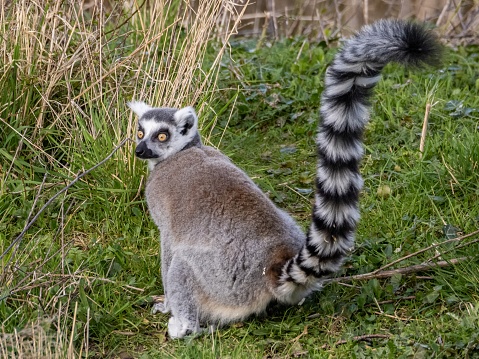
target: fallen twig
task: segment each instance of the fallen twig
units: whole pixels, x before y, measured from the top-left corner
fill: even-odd
[[[77,176],[66,186],[59,191],[47,201],[32,219],[27,224],[22,231],[12,242],[7,248],[0,256],[0,260],[20,241],[28,230],[36,221],[42,212],[61,194],[66,191],[76,183],[80,179],[100,166],[112,157],[119,148],[123,147],[126,142],[130,140],[130,138],[125,138],[120,144],[115,147],[112,152],[101,161],[89,169],[85,171]]]
[[[120,287],[124,287],[133,290],[141,292],[145,292],[143,288],[135,287],[127,284],[123,284],[113,280],[106,278],[101,277],[97,277],[78,275],[73,275],[75,274],[68,275],[49,273],[48,276],[55,277],[66,278],[83,279],[89,281],[97,281],[115,284]]]
[[[479,234],[479,230],[477,230],[468,234],[454,238],[438,243],[433,244],[427,247],[402,257],[387,264],[374,271],[368,273],[350,276],[332,278],[325,281],[326,283],[335,282],[349,282],[355,280],[367,280],[377,278],[387,278],[397,274],[406,274],[413,273],[456,264],[469,258],[465,257],[448,260],[444,260],[436,262],[431,261],[438,258],[438,254],[431,258],[426,262],[421,264],[404,267],[386,271],[385,269],[405,260],[442,245],[453,242],[458,242],[462,240]],[[459,248],[479,241],[479,239],[460,245],[455,248]]]
[[[35,288],[45,287],[49,287],[55,284],[64,283],[70,279],[76,281],[83,279],[87,281],[89,286],[96,281],[109,283],[114,284],[119,287],[133,290],[144,293],[145,289],[133,286],[112,280],[107,278],[87,276],[75,274],[63,274],[47,273],[40,276],[26,285],[9,291],[8,294],[0,298],[0,301],[7,297],[15,294],[21,292]],[[55,278],[59,278],[58,282]],[[42,280],[47,279],[44,281]]]
[[[386,278],[391,277],[398,274],[406,274],[418,272],[428,270],[435,268],[439,268],[457,264],[468,259],[468,257],[464,257],[462,258],[458,258],[445,261],[445,260],[436,262],[426,263],[404,267],[399,268],[391,270],[383,271],[379,272],[375,271],[368,273],[350,276],[331,278],[325,282],[347,282],[355,280],[367,280],[377,278]]]
[[[414,295],[410,296],[400,297],[393,300],[376,301],[378,302],[375,303],[378,305],[390,304],[395,303],[399,301],[408,300],[413,300],[417,298],[415,297],[417,296]]]
[[[391,336],[387,334],[365,334],[367,335],[363,335],[352,337],[354,338],[344,340],[340,340],[333,344],[334,347],[345,344],[351,341],[369,341],[372,339],[387,339]],[[330,348],[330,344],[325,344],[321,346],[321,349],[326,349]]]
[[[469,242],[458,245],[453,248],[442,252],[437,254],[432,257],[428,259],[428,262],[436,259],[451,251],[459,249],[472,244],[479,242],[479,238]]]
[[[457,237],[438,243],[433,244],[427,247],[410,254],[409,254],[391,262],[372,272],[370,273],[377,273],[381,272],[385,269],[390,267],[400,262],[410,258],[418,255],[424,252],[442,245],[457,241],[457,242],[472,236],[479,234],[479,230],[470,233],[462,236]]]

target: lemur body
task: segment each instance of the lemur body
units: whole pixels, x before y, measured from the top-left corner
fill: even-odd
[[[354,244],[355,229],[359,219],[358,198],[363,182],[359,172],[359,163],[363,155],[362,134],[369,118],[369,98],[384,66],[393,61],[413,66],[437,63],[440,47],[435,37],[420,25],[387,19],[366,27],[346,42],[327,71],[320,112],[321,116],[317,139],[318,161],[312,222],[306,235],[289,214],[279,209],[259,189],[244,172],[218,151],[202,144],[197,129],[197,117],[191,106],[181,109],[153,108],[142,102],[128,104],[139,117],[139,127],[136,156],[148,160],[151,172],[146,187],[146,197],[151,215],[161,233],[161,262],[165,301],[154,306],[154,310],[172,313],[167,328],[171,337],[178,338],[200,331],[203,324],[222,324],[243,319],[252,314],[262,312],[272,300],[288,303],[297,303],[314,290],[320,289],[325,278],[338,270]]]
[[[198,146],[183,152],[158,164],[158,169],[151,174],[146,187],[146,195],[151,213],[160,230],[162,243],[162,274],[167,279],[163,281],[166,297],[166,306],[170,307],[170,301],[192,306],[190,312],[196,317],[196,307],[201,307],[199,321],[226,322],[240,320],[251,314],[262,312],[274,296],[283,264],[304,246],[306,236],[290,216],[275,206],[248,177],[245,173],[232,164],[228,158],[212,147]],[[178,176],[189,180],[178,181]],[[193,305],[191,296],[198,302]],[[237,219],[241,212],[241,220]]]

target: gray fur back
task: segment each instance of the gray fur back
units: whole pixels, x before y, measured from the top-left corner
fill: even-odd
[[[151,173],[146,188],[146,196],[151,214],[161,233],[162,264],[163,283],[168,301],[170,288],[184,283],[183,274],[195,279],[189,282],[190,288],[181,288],[185,292],[190,293],[200,302],[199,321],[212,320],[223,322],[241,319],[253,313],[261,312],[273,298],[274,288],[277,284],[282,265],[304,245],[305,236],[290,216],[275,206],[242,171],[233,165],[229,159],[216,150],[204,146],[183,151],[172,158],[159,163]],[[183,262],[187,273],[169,273],[169,266],[175,257]]]

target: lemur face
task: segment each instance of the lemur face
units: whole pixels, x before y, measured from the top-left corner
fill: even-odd
[[[155,165],[185,148],[197,135],[197,117],[193,107],[186,107],[180,110],[172,108],[153,108],[142,102],[132,102],[127,105],[139,116],[138,129],[136,139],[137,146],[135,152],[137,157],[144,160],[148,160],[150,169],[153,169]]]

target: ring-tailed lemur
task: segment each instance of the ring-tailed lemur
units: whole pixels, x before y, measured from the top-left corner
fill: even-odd
[[[148,160],[151,172],[146,187],[146,198],[150,212],[161,233],[161,267],[166,302],[155,304],[154,311],[171,312],[168,327],[170,337],[179,338],[199,331],[203,324],[222,324],[240,320],[252,314],[262,312],[272,300],[288,303],[297,303],[314,290],[320,289],[325,278],[338,270],[353,246],[356,225],[359,219],[358,196],[363,184],[358,167],[363,154],[362,135],[369,116],[369,99],[385,65],[392,61],[412,66],[437,63],[441,47],[433,34],[420,25],[401,21],[384,20],[365,27],[346,42],[326,72],[325,87],[321,102],[320,115],[321,119],[316,142],[318,155],[315,202],[309,231],[306,235],[289,215],[275,206],[247,175],[217,150],[202,144],[197,129],[197,117],[193,108],[153,108],[142,102],[133,102],[128,105],[139,117],[136,154],[139,158]]]

